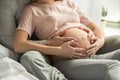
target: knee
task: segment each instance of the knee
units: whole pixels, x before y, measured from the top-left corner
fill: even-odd
[[[107,69],[110,70],[114,68],[119,66],[120,68],[120,62],[117,60],[112,60],[106,64]]]
[[[112,42],[111,43],[116,45],[117,48],[119,46],[120,48],[120,36],[111,36],[106,39]]]
[[[27,52],[23,54],[20,60],[20,62],[24,65],[30,64],[34,62],[34,60],[38,59],[42,61],[44,61],[42,54],[41,54],[37,51],[27,51]]]
[[[114,60],[116,60],[120,61],[120,49],[116,50],[115,50],[113,54],[114,54],[113,57]]]
[[[27,52],[21,57],[20,62],[24,65],[30,64],[34,64],[34,63],[36,60],[40,62],[44,63],[48,62],[46,63],[50,63],[48,57],[45,56],[40,53],[41,52],[35,51],[29,51]]]
[[[115,42],[120,48],[120,38],[118,37],[116,37]]]
[[[114,61],[111,61],[107,67],[106,75],[105,76],[105,80],[120,80],[120,76],[119,78],[120,72],[120,62],[116,60],[112,60]]]
[[[35,59],[35,56],[33,56],[39,53],[36,51],[27,51],[27,52],[23,54],[20,60],[20,62],[26,62],[24,61],[30,62]]]

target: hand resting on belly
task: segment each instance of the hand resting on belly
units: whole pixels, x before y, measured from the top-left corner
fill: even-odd
[[[72,37],[77,39],[78,44],[80,44],[76,47],[84,48],[91,45],[89,38],[88,38],[88,33],[87,32],[79,28],[69,28],[65,30],[65,33],[63,35],[60,35],[61,37]],[[51,56],[52,60],[58,60],[58,59],[61,59],[62,57],[59,57],[59,56]],[[60,46],[60,45],[57,45],[57,46]],[[62,45],[62,44],[61,44]]]

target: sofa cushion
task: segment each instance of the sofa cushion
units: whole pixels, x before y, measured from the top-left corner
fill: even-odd
[[[19,21],[19,19],[21,14],[22,8],[23,10],[24,5],[28,4],[30,1],[31,0],[0,0],[0,43],[6,47],[10,49],[13,49],[13,38],[15,31],[16,28]]]

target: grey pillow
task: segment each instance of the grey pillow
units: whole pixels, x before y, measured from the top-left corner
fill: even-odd
[[[13,50],[13,38],[17,25],[18,24],[22,9],[23,9],[24,5],[28,4],[30,1],[31,0],[0,0],[0,43],[6,47]]]

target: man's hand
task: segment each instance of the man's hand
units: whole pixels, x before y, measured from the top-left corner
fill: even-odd
[[[61,37],[61,35],[65,34],[65,31],[60,31],[60,32],[55,34],[55,36],[48,40],[46,40],[46,45],[49,46],[59,46],[65,43],[66,42],[73,40],[77,40],[75,38],[71,37]]]
[[[57,36],[53,37],[53,38],[46,41],[46,45],[49,46],[59,46],[65,43],[66,42],[73,40],[76,40],[72,37],[64,37]]]

